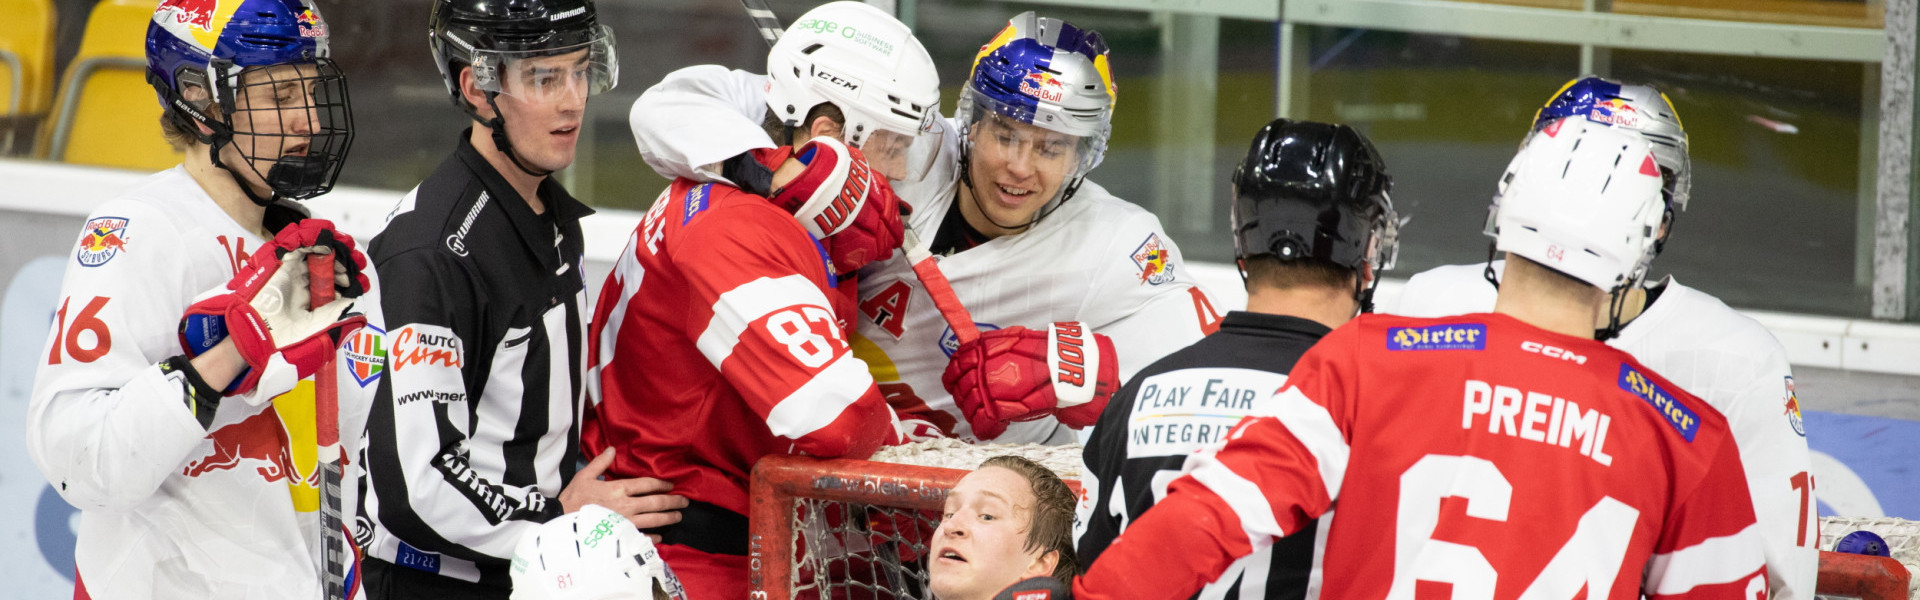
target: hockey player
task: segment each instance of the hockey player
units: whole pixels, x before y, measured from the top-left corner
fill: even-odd
[[[1671,275],[1652,285],[1630,287],[1616,298],[1622,325],[1608,342],[1695,394],[1727,417],[1740,450],[1767,557],[1771,596],[1777,599],[1805,600],[1812,597],[1818,566],[1818,523],[1810,458],[1791,369],[1782,344],[1754,319],[1738,313],[1710,295],[1679,283]],[[1669,101],[1655,88],[1587,76],[1567,83],[1536,116],[1536,130],[1557,119],[1573,117],[1638,133],[1653,146],[1667,202],[1655,251],[1662,249],[1675,219],[1686,207],[1691,192],[1687,137]],[[1493,306],[1496,287],[1486,272],[1497,278],[1503,262],[1487,264],[1444,266],[1413,276],[1404,288],[1394,314],[1434,317],[1483,311]]]
[[[365,288],[364,260],[350,238],[291,201],[311,199],[330,191],[352,139],[345,78],[330,59],[327,27],[316,6],[304,0],[253,0],[245,5],[160,1],[146,32],[148,75],[163,107],[161,125],[170,143],[185,151],[185,163],[157,174],[90,213],[62,286],[62,301],[34,384],[25,439],[29,454],[62,498],[78,508],[75,598],[342,598],[353,592],[353,567],[338,513],[325,514],[318,456],[338,449],[317,447],[319,429],[356,430],[365,419],[365,404],[316,402],[314,375],[364,320],[344,311]],[[314,290],[307,269],[311,257],[330,257],[333,265]]]
[[[929,543],[928,588],[939,600],[987,600],[1029,578],[1046,577],[1064,585],[1080,572],[1072,539],[1074,493],[1052,470],[1018,455],[1000,455],[985,460],[980,467],[958,481],[946,498],[942,518]]]
[[[1625,355],[1591,339],[1592,324],[1605,309],[1607,291],[1637,284],[1652,254],[1661,205],[1659,173],[1646,140],[1580,119],[1555,121],[1521,149],[1501,183],[1498,247],[1511,257],[1494,312],[1440,320],[1364,315],[1326,336],[1296,364],[1271,414],[1244,419],[1227,434],[1225,443],[1192,456],[1163,499],[1114,542],[1075,587],[1078,598],[1185,598],[1224,572],[1232,561],[1266,547],[1335,508],[1324,539],[1323,578],[1342,597],[1401,598],[1449,592],[1456,597],[1721,598],[1751,598],[1765,593],[1766,570],[1736,448],[1721,414]]]
[[[644,528],[672,522],[685,498],[661,494],[671,486],[654,479],[598,480],[612,457],[600,456],[576,474],[585,320],[580,295],[584,287],[580,219],[591,212],[549,176],[572,162],[587,98],[615,86],[617,74],[612,33],[598,22],[592,0],[539,0],[506,3],[483,0],[437,0],[429,21],[433,57],[455,105],[474,120],[449,157],[399,205],[369,251],[384,276],[368,318],[385,329],[385,370],[371,388],[375,396],[367,428],[367,589],[372,598],[508,598],[508,560],[521,537],[538,525],[589,503],[606,506]]]
[[[1314,343],[1366,307],[1380,269],[1391,268],[1396,248],[1398,218],[1388,196],[1392,184],[1382,159],[1367,138],[1349,126],[1278,119],[1263,127],[1233,177],[1235,199],[1231,214],[1237,261],[1248,291],[1248,311],[1228,312],[1219,331],[1146,367],[1120,391],[1101,418],[1085,448],[1077,547],[1084,562],[1094,562],[1129,522],[1138,520],[1162,496],[1188,456],[1224,439],[1228,430],[1244,416],[1274,414],[1281,400],[1270,393],[1283,387],[1289,370]],[[1197,597],[1300,598],[1307,596],[1317,532],[1312,526],[1302,526],[1299,531],[1237,561]]]
[[[908,225],[920,233],[920,248],[944,257],[939,265],[984,335],[964,350],[902,255],[876,264],[860,277],[856,354],[867,361],[887,398],[902,416],[930,420],[947,433],[970,441],[1067,443],[1076,437],[1065,426],[1090,426],[1124,376],[1218,327],[1210,299],[1180,266],[1180,252],[1152,214],[1117,198],[1086,178],[1104,155],[1115,97],[1104,39],[1094,32],[1029,12],[1018,15],[982,48],[963,90],[956,119],[932,119],[927,136],[938,142],[926,177],[893,182],[913,212]],[[643,94],[630,117],[642,153],[661,174],[711,180],[725,170],[726,158],[770,146],[752,127],[771,109],[780,115],[788,104],[761,92],[789,72],[775,68],[770,76],[688,69]],[[1072,366],[1088,374],[1077,384],[1051,385],[1049,356],[1079,350],[1088,363]],[[803,17],[792,30],[835,26],[832,22]],[[984,374],[1006,371],[1029,377],[991,381]],[[905,61],[894,73],[912,73]]]
[[[603,287],[593,321],[592,378],[600,385],[586,420],[586,449],[615,448],[614,474],[649,474],[670,481],[692,501],[680,523],[653,531],[662,537],[661,554],[683,579],[692,597],[745,597],[748,592],[748,478],[755,461],[772,453],[799,453],[822,457],[866,457],[881,445],[904,442],[896,419],[862,360],[852,355],[847,324],[854,316],[853,277],[863,266],[901,246],[900,201],[858,150],[838,138],[861,130],[869,147],[883,134],[905,140],[917,132],[918,119],[871,119],[870,106],[820,93],[839,84],[809,77],[783,83],[776,96],[819,100],[818,104],[794,104],[806,120],[774,125],[792,145],[757,153],[728,168],[756,168],[774,190],[766,198],[736,186],[679,178],[652,204]],[[837,72],[868,75],[882,70],[867,45],[919,51],[905,27],[860,3],[837,3],[810,12],[811,19],[837,18],[867,36],[832,46],[800,33],[787,35],[773,48],[771,60],[840,58]],[[920,92],[937,98],[937,85],[929,80]]]

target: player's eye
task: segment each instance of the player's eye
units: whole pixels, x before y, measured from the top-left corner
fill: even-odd
[[[997,519],[996,515],[985,513],[980,514],[980,519],[983,521],[993,521]]]

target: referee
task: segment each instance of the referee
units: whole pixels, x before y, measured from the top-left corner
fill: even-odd
[[[368,421],[365,461],[371,492],[364,505],[368,521],[356,532],[366,552],[364,589],[374,600],[423,598],[508,599],[509,561],[521,538],[540,524],[590,503],[605,506],[645,528],[677,523],[685,498],[662,494],[671,486],[654,478],[598,481],[613,455],[603,455],[576,474],[583,377],[583,250],[580,219],[593,212],[548,175],[571,164],[587,97],[613,87],[616,73],[611,32],[598,24],[592,0],[436,0],[429,24],[434,56],[455,103],[473,119],[472,127],[458,135],[453,153],[397,207],[368,254],[383,273],[370,319],[385,326],[385,369],[369,387],[375,395]]]
[[[1083,453],[1089,488],[1078,509],[1077,550],[1083,564],[1092,564],[1125,528],[1156,503],[1192,453],[1220,441],[1243,416],[1272,413],[1272,398],[1299,357],[1322,337],[1369,306],[1377,271],[1392,266],[1398,221],[1387,195],[1392,185],[1381,158],[1364,136],[1348,126],[1277,119],[1261,129],[1234,175],[1234,200],[1231,215],[1236,257],[1248,294],[1247,310],[1228,313],[1217,332],[1146,367],[1122,388],[1103,412]],[[1196,597],[1295,599],[1307,596],[1316,529],[1309,527],[1237,562]]]

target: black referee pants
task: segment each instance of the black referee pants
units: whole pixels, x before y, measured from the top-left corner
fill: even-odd
[[[367,557],[362,560],[363,586],[369,600],[509,600],[510,590],[506,588],[495,588],[397,565],[375,558]]]

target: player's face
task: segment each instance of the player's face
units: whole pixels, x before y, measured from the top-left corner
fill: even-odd
[[[971,144],[970,167],[972,189],[979,209],[994,223],[1006,226],[1024,225],[1057,194],[1066,176],[1078,160],[1079,138],[1006,118],[995,113],[978,121],[969,132]]]
[[[242,73],[240,90],[235,93],[235,114],[230,118],[234,131],[232,142],[222,149],[223,164],[232,165],[249,164],[253,167],[233,169],[256,194],[266,196],[273,192],[262,176],[282,157],[303,157],[311,150],[312,136],[321,126],[314,80],[320,68],[313,64],[288,64],[248,69]]]
[[[946,501],[944,518],[935,533],[929,566],[930,588],[940,600],[987,600],[1014,583],[1030,577],[1050,575],[1051,566],[1044,561],[1043,551],[1025,549],[1036,501],[1030,483],[1016,472],[998,467],[985,467],[968,474],[951,491]]]
[[[506,120],[507,133],[517,156],[531,167],[552,171],[564,169],[574,161],[579,132],[590,90],[592,73],[587,50],[583,49],[572,53],[511,61],[505,67],[502,82],[503,92],[496,97],[496,103]]]

